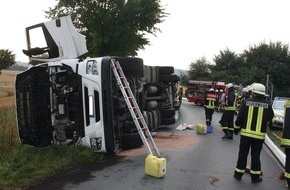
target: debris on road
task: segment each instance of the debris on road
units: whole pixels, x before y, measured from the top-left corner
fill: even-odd
[[[195,125],[185,123],[181,124],[175,129],[180,130],[182,131],[187,129],[192,130],[193,130],[193,126]]]

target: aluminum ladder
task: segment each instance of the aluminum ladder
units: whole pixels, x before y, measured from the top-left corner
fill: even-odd
[[[157,155],[154,156],[160,157],[160,154],[151,134],[144,118],[142,114],[134,96],[125,76],[118,60],[112,58],[111,63],[113,72],[117,81],[119,87],[122,93],[127,105],[132,117],[140,136],[148,154],[154,155],[153,152]]]

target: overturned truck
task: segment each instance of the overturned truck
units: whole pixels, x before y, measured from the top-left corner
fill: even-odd
[[[77,32],[72,23],[70,16],[66,16],[54,20],[42,23],[26,28],[28,49],[22,51],[32,60],[43,62],[17,75],[16,80],[16,95],[17,121],[20,141],[24,144],[40,147],[63,145],[81,145],[88,146],[99,152],[114,153],[124,149],[134,148],[143,144],[112,71],[110,61],[118,61],[122,68],[137,102],[148,126],[151,131],[155,130],[164,125],[175,124],[175,112],[181,107],[176,98],[177,83],[179,79],[174,73],[174,67],[145,66],[141,58],[125,57],[111,57],[87,58],[81,61],[77,58],[87,52],[85,37]],[[33,41],[33,35],[37,32],[41,32],[37,36],[42,36],[44,43],[39,47],[39,40]]]

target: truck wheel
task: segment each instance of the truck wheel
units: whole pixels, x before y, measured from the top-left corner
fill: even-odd
[[[124,73],[133,73],[141,77],[145,76],[144,75],[144,68],[143,59],[139,58],[125,57],[119,57],[118,60],[121,66]]]
[[[147,125],[148,125],[148,114],[145,110],[143,114],[142,114]]]
[[[147,125],[150,131],[154,128],[154,117],[153,119],[154,116],[152,112],[153,111],[148,111],[147,113],[148,117],[148,121]]]
[[[159,81],[159,74],[158,71],[159,73],[159,68],[157,67],[152,66],[151,69],[151,83],[158,83]]]
[[[151,130],[153,130],[158,128],[160,124],[160,113],[158,109],[156,109],[152,111],[154,119],[154,126],[153,124],[154,128]]]
[[[159,66],[159,74],[173,74],[174,72],[174,67],[168,66]]]
[[[178,82],[179,81],[179,77],[176,75],[160,75],[160,80],[159,78],[160,82],[166,82],[164,83],[173,82]]]
[[[147,83],[151,83],[151,66],[144,66],[144,77]]]
[[[160,127],[161,125],[161,117],[160,110],[159,109],[155,109],[157,121],[158,121],[157,124],[156,128]]]
[[[130,149],[139,147],[144,144],[143,143],[141,138],[139,134],[140,133],[134,133],[130,134],[123,134],[122,137],[122,149]]]

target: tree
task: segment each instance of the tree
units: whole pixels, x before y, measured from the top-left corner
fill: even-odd
[[[189,78],[192,80],[211,80],[210,75],[210,63],[205,59],[207,58],[203,57],[191,63],[189,67]]]
[[[186,73],[188,72],[181,72],[180,75],[180,85],[182,86],[186,86],[188,82],[189,78],[188,74]]]
[[[109,55],[124,56],[136,56],[139,49],[144,49],[144,46],[149,44],[149,40],[144,36],[149,33],[155,35],[157,31],[161,31],[155,25],[164,21],[163,19],[168,15],[160,4],[160,0],[93,0],[58,0],[58,4],[54,8],[50,8],[46,13],[48,18],[56,18],[65,15],[71,15],[73,21],[75,26],[80,32],[86,36],[89,53],[89,56],[105,56]]]
[[[13,52],[7,49],[0,49],[0,72],[1,74],[1,70],[6,69],[13,65],[14,63],[15,65],[15,54],[11,53]]]
[[[235,52],[231,51],[227,48],[226,50],[222,51],[220,51],[220,54],[214,57],[215,66],[212,67],[212,76],[213,80],[217,81],[232,82],[238,84],[240,80],[240,72],[239,68],[241,67],[243,63],[243,59],[238,55]]]
[[[289,49],[288,45],[283,44],[280,42],[275,43],[271,42],[267,44],[263,42],[258,45],[253,46],[248,48],[250,49],[244,51],[244,56],[246,61],[247,67],[247,72],[245,75],[251,76],[252,82],[258,82],[266,84],[267,76],[268,74],[270,79],[274,86],[274,96],[289,96],[290,89],[289,85],[290,81],[290,64]]]

